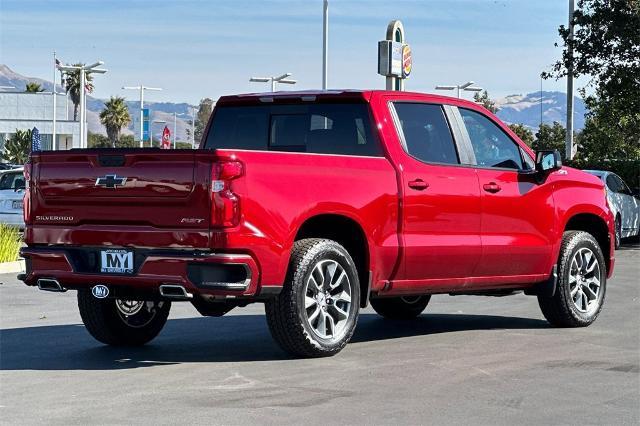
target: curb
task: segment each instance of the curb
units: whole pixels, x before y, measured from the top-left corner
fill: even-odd
[[[25,271],[25,260],[17,260],[19,261],[8,262],[4,262],[0,263],[0,274],[19,273]]]

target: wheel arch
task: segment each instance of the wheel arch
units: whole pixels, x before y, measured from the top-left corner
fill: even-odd
[[[603,253],[606,263],[607,271],[609,271],[611,266],[611,245],[609,227],[606,220],[602,217],[596,214],[590,213],[578,213],[568,218],[562,232],[574,230],[587,232],[595,238]]]
[[[295,236],[294,241],[306,238],[325,238],[333,240],[342,245],[349,253],[353,259],[357,269],[360,288],[361,307],[365,307],[368,301],[370,283],[371,257],[370,243],[361,224],[351,217],[345,215],[332,213],[330,214],[320,214],[307,218],[299,227]]]

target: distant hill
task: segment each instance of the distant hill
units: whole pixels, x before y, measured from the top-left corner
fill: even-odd
[[[566,118],[566,94],[562,92],[550,91],[539,91],[525,95],[511,95],[501,99],[496,99],[496,105],[499,109],[496,115],[502,120],[508,123],[521,123],[535,130],[539,127],[542,108],[542,121],[546,124],[552,124],[555,120],[565,126]],[[583,100],[578,97],[574,97],[574,128],[579,131],[584,127],[586,108]]]
[[[499,108],[498,117],[508,123],[521,123],[534,130],[538,129],[540,122],[540,112],[542,106],[542,118],[544,123],[551,124],[555,121],[565,124],[566,114],[566,93],[554,91],[544,91],[531,93],[524,95],[512,95],[496,100],[496,104]],[[148,102],[144,105],[151,109],[152,120],[164,120],[173,132],[173,113],[184,114],[190,114],[191,105],[184,103],[158,102]],[[46,91],[51,91],[52,83],[48,81],[36,78],[31,78],[18,74],[5,65],[0,64],[0,85],[14,86],[19,90],[24,89],[26,83],[31,81],[39,83]],[[89,131],[106,135],[106,131],[100,122],[98,116],[100,112],[104,107],[104,100],[88,96],[87,101],[88,116],[87,118]],[[122,94],[128,96],[127,102],[133,121],[123,133],[127,134],[139,134],[139,102],[132,100],[131,93]],[[578,97],[574,97],[574,126],[576,130],[581,130],[584,126],[584,117],[586,110],[583,100]],[[189,141],[186,130],[191,128],[190,116],[177,116],[177,128],[178,140]],[[156,124],[152,127],[154,138],[160,137],[164,125]],[[72,117],[73,105],[69,101],[70,107],[69,117]],[[64,90],[58,86],[59,91]]]

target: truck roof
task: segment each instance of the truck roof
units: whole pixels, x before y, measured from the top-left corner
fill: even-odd
[[[372,95],[389,95],[412,98],[419,97],[425,101],[430,101],[436,103],[446,103],[460,105],[464,104],[478,106],[475,102],[447,96],[425,93],[416,92],[379,90],[341,89],[326,90],[328,91],[318,90],[292,91],[262,92],[221,96],[216,105],[244,104],[269,103],[282,100],[305,102],[314,101],[320,99],[329,101],[352,100],[357,100],[368,101]]]

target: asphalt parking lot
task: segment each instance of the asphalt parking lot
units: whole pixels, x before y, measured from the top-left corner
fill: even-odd
[[[298,360],[287,357],[271,340],[260,304],[236,310],[224,318],[202,318],[189,304],[174,304],[170,320],[160,336],[147,347],[136,349],[109,348],[96,343],[83,328],[75,304],[75,293],[53,294],[22,286],[13,276],[0,276],[0,424],[240,424],[253,423],[340,424],[640,424],[640,246],[618,251],[615,277],[609,281],[604,310],[594,325],[583,329],[553,329],[544,321],[535,298],[522,295],[501,298],[436,296],[418,321],[389,323],[368,309],[362,313],[354,339],[341,354],[329,359]]]

